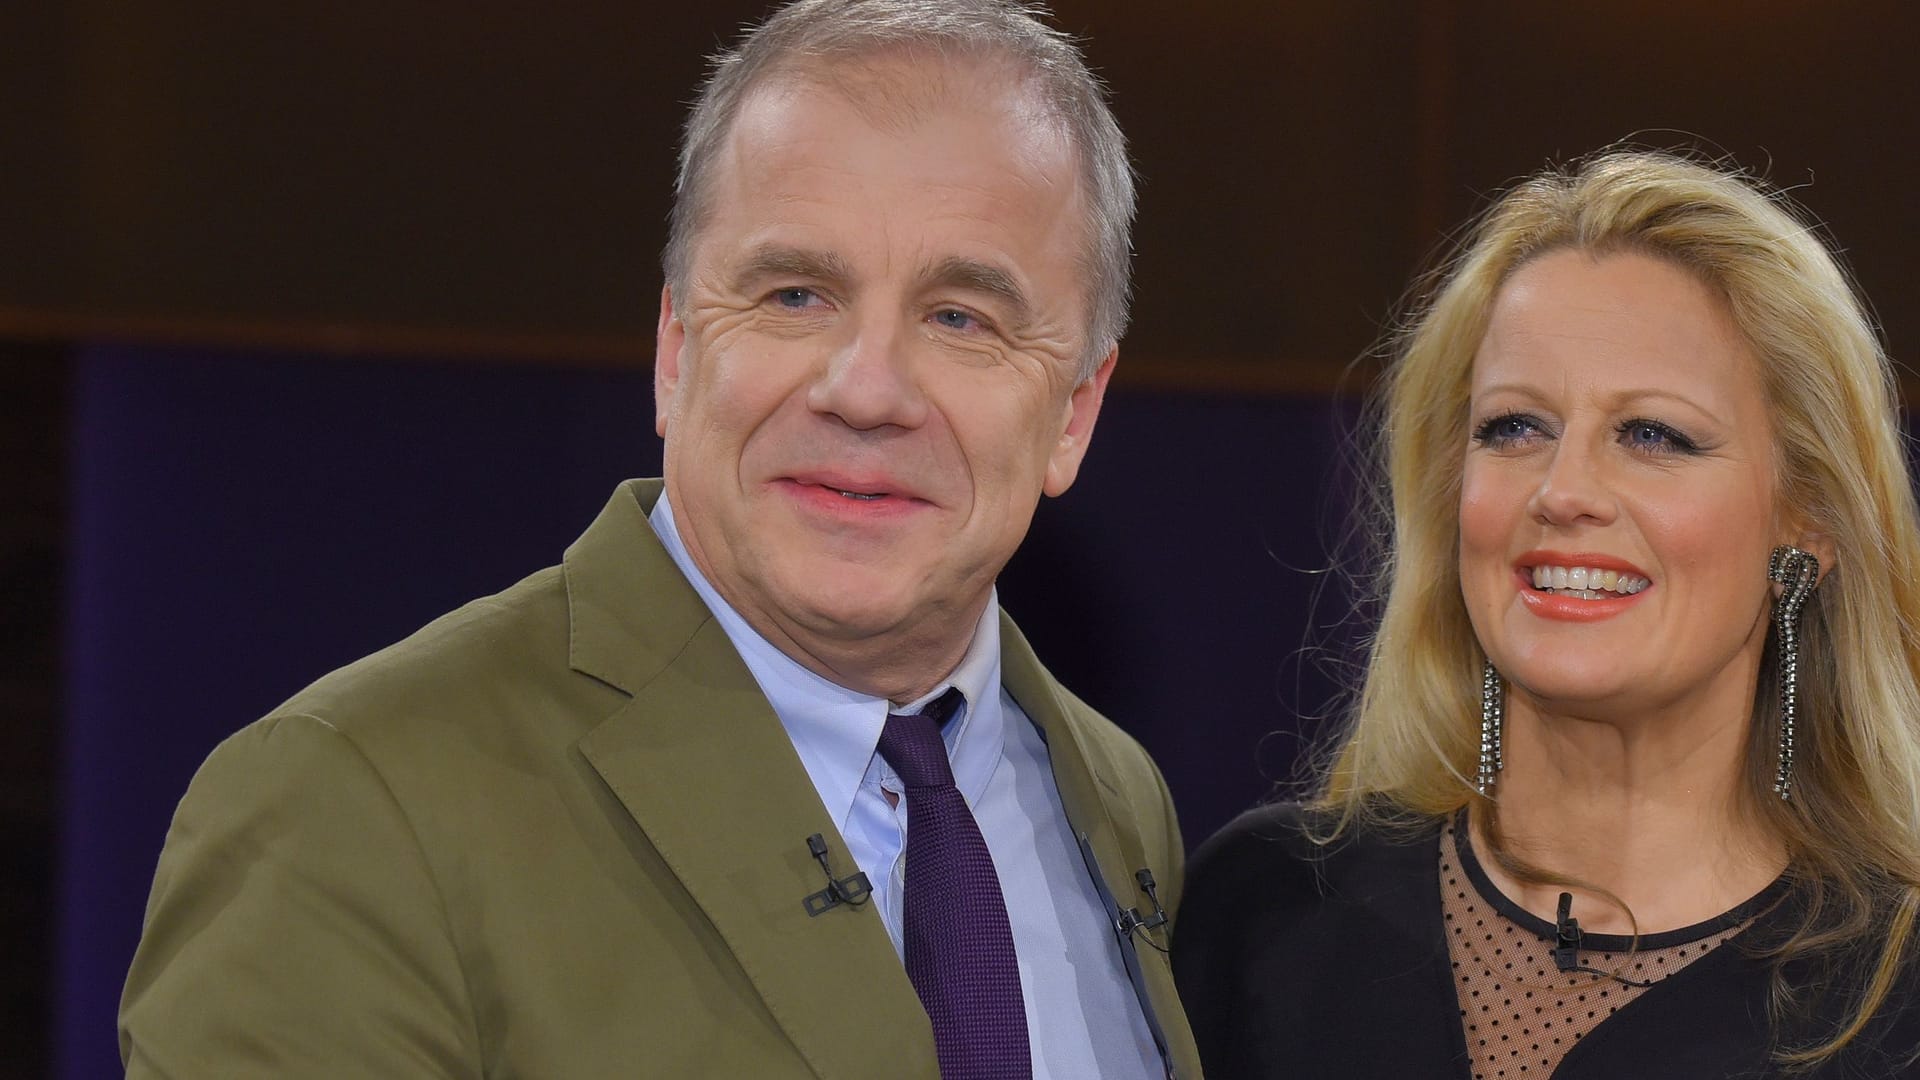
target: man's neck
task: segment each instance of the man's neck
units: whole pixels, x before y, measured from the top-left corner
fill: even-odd
[[[664,491],[649,514],[649,521],[674,562],[733,637],[743,628],[792,662],[835,685],[900,706],[921,699],[950,679],[973,650],[987,643],[984,636],[998,631],[984,623],[994,599],[991,587],[964,607],[926,612],[911,623],[877,633],[849,635],[832,626],[809,626],[798,620],[735,602],[702,566],[681,533],[670,496]]]
[[[808,633],[805,628],[780,625],[780,620],[762,619],[741,611],[742,620],[777,649],[812,672],[840,686],[886,700],[898,708],[926,696],[948,679],[966,656],[985,608],[984,602],[970,613],[957,613],[952,621],[940,620],[939,633],[917,633],[908,628],[878,637],[841,641],[827,635]],[[957,636],[950,631],[957,627],[962,631]]]

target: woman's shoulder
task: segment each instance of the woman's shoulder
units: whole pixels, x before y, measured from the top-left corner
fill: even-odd
[[[1447,981],[1438,856],[1442,818],[1397,817],[1369,812],[1358,821],[1300,804],[1278,803],[1242,813],[1196,851],[1172,939],[1172,963],[1182,999],[1208,1074],[1256,1077],[1344,1072],[1359,1076],[1421,1076],[1451,1071],[1447,1063],[1460,1055],[1458,1009]]]
[[[1188,867],[1188,891],[1253,889],[1270,898],[1303,889],[1322,896],[1343,884],[1384,874],[1419,873],[1430,867],[1443,819],[1384,811],[1349,820],[1336,811],[1295,802],[1276,802],[1249,810],[1227,824],[1197,849]]]
[[[1784,1042],[1789,1045],[1818,1046],[1854,1022],[1867,986],[1886,979],[1885,997],[1839,1053],[1807,1075],[1815,1077],[1893,1076],[1920,1077],[1920,956],[1911,945],[1900,945],[1896,959],[1887,960],[1888,938],[1905,936],[1897,930],[1899,899],[1882,896],[1867,920],[1873,928],[1835,945],[1805,950],[1789,957],[1777,970],[1786,1006]],[[1831,933],[1839,917],[1822,911],[1825,904],[1804,884],[1789,891],[1773,912],[1763,915],[1749,939],[1749,949],[1762,963],[1793,936]]]

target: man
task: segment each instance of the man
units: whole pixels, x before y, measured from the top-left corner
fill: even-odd
[[[1163,952],[1183,858],[1167,789],[1143,751],[1051,679],[995,602],[993,580],[1024,535],[1037,500],[1072,484],[1095,423],[1123,324],[1132,191],[1119,132],[1073,46],[1019,10],[992,0],[800,0],[721,59],[688,124],[658,329],[656,427],[665,440],[665,481],[624,484],[562,563],[321,681],[214,752],[181,805],[166,844],[122,1007],[122,1051],[131,1075],[921,1077],[1199,1075]]]

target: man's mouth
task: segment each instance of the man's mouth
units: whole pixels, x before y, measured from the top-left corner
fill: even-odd
[[[923,504],[925,500],[916,495],[896,478],[878,475],[851,475],[844,473],[824,472],[809,475],[805,473],[790,475],[780,479],[796,493],[805,493],[817,506],[830,507],[837,503],[852,503],[877,509],[896,506],[902,508]]]
[[[934,504],[915,491],[910,480],[877,471],[847,471],[823,469],[817,473],[791,473],[780,478],[780,486],[821,513],[843,517],[849,521],[891,520],[890,515],[928,509]]]
[[[1593,600],[1608,599],[1636,594],[1650,587],[1651,581],[1643,576],[1606,569],[1583,566],[1537,565],[1528,569],[1534,589],[1556,595]]]

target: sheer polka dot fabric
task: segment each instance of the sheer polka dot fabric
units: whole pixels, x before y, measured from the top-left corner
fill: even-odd
[[[1466,869],[1457,824],[1448,826],[1439,846],[1443,913],[1460,1012],[1475,1080],[1503,1080],[1550,1076],[1573,1045],[1648,989],[1629,986],[1597,973],[1558,971],[1552,955],[1551,924],[1540,919],[1538,928],[1524,927],[1498,909],[1513,906],[1493,892],[1491,883]],[[1595,935],[1579,951],[1581,966],[1614,973],[1637,982],[1656,984],[1708,953],[1745,929],[1749,921],[1714,920],[1689,940],[1673,943],[1674,934],[1660,934],[1661,947],[1626,951],[1624,938]],[[1597,946],[1610,942],[1618,946],[1611,950]]]

